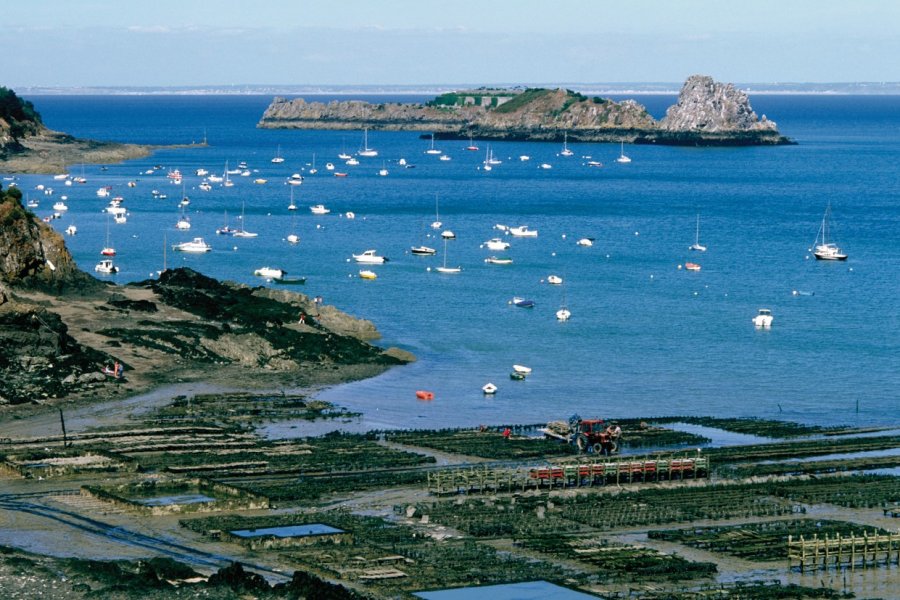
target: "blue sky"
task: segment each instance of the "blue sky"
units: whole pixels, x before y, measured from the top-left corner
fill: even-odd
[[[338,85],[519,84],[535,83],[680,82],[692,73],[708,74],[726,82],[809,82],[900,81],[900,2],[865,0],[745,0],[737,3],[724,0],[555,0],[450,0],[343,0],[312,3],[302,0],[153,0],[8,0],[3,8],[5,45],[0,61],[0,86],[200,86],[242,84]]]

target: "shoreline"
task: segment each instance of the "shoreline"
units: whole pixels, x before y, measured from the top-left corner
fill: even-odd
[[[147,145],[73,138],[69,135],[51,130],[47,130],[36,135],[27,137],[22,143],[24,149],[5,157],[0,156],[0,172],[12,175],[54,174],[64,172],[74,164],[78,163],[101,164],[116,164],[147,157],[160,149],[197,148],[209,147],[206,142],[186,144],[158,145]]]

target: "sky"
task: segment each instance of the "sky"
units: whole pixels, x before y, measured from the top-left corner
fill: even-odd
[[[0,56],[0,86],[31,87],[289,85],[338,86],[642,82],[679,82],[695,72],[731,82],[900,82],[900,2],[889,0],[615,0],[346,0],[310,2],[301,0],[2,0],[4,46]]]

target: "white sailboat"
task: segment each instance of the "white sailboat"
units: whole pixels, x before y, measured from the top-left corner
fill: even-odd
[[[290,211],[294,211],[298,209],[294,202],[293,191],[293,187],[290,187],[290,203],[288,207],[286,208]]]
[[[695,241],[689,248],[690,250],[703,252],[707,250],[706,246],[699,243],[699,214],[697,215],[696,224]]]
[[[367,127],[364,130],[364,142],[363,149],[358,152],[359,156],[368,157],[374,157],[378,155],[377,150],[368,147],[367,138]]]
[[[271,160],[271,162],[276,164],[281,163],[283,163],[285,159],[281,156],[280,149],[280,145],[277,146],[276,155]]]
[[[442,226],[442,222],[440,221],[438,207],[438,196],[439,195],[435,194],[435,221],[431,225],[432,229],[440,229]]]
[[[434,148],[434,133],[432,133],[431,136],[431,144],[430,148],[425,151],[426,154],[433,155],[438,155],[442,154],[442,150]]]
[[[286,238],[287,242],[293,245],[299,243],[300,239],[296,233],[295,222],[295,213],[292,213],[291,218],[291,232]]]
[[[830,201],[827,206],[815,241],[813,254],[817,260],[843,261],[847,259],[848,255],[842,252],[835,242],[829,241],[830,218],[831,208]]]
[[[560,153],[561,156],[573,156],[574,152],[567,147],[567,132],[564,132],[564,140],[563,149]]]
[[[436,267],[437,272],[445,274],[457,274],[461,272],[461,267],[447,267],[447,240],[445,237],[444,241],[443,264],[441,267]]]
[[[250,232],[245,229],[245,204],[242,202],[241,223],[240,227],[233,233],[233,237],[246,238],[254,238],[258,236],[258,233]]]
[[[620,152],[620,156],[616,159],[616,162],[623,163],[629,163],[631,162],[631,158],[624,154],[624,142],[621,142]]]
[[[563,301],[560,307],[555,314],[558,321],[568,321],[571,316],[571,311],[567,308],[566,295],[564,290],[563,295]]]
[[[313,153],[311,167],[308,172],[310,174],[315,174],[317,173],[316,162],[316,157],[315,153]]]

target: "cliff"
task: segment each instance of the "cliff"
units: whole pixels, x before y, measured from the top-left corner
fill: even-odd
[[[334,101],[328,104],[276,97],[263,114],[258,126],[262,128],[353,129],[409,130],[433,133],[442,138],[464,138],[470,136],[482,139],[519,140],[562,140],[564,132],[571,141],[614,142],[685,145],[745,145],[786,144],[792,142],[779,134],[773,121],[757,119],[746,95],[729,84],[720,84],[705,76],[692,76],[685,83],[676,105],[671,107],[663,120],[657,122],[643,106],[633,100],[617,102],[597,97],[590,98],[569,90],[530,89],[520,90],[479,89],[445,94],[424,105],[394,103],[372,104],[360,101]]]
[[[61,237],[22,207],[16,189],[4,193],[0,205],[0,405],[31,403],[56,398],[81,398],[122,391],[134,393],[162,383],[189,380],[208,380],[232,387],[323,384],[368,376],[415,359],[402,351],[376,347],[366,341],[380,337],[374,325],[292,292],[220,282],[189,269],[167,270],[157,279],[121,286],[104,283],[78,270]],[[125,368],[121,378],[106,374],[117,362]]]

